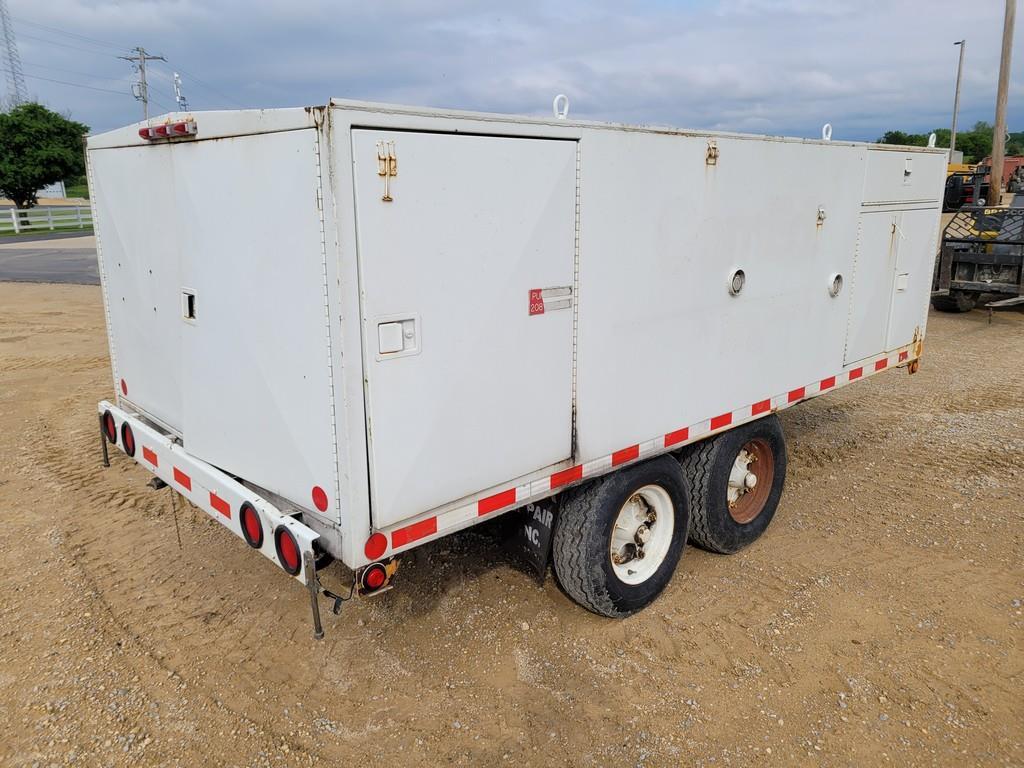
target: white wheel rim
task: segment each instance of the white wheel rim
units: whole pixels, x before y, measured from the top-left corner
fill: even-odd
[[[609,550],[609,555],[613,570],[617,578],[626,584],[635,585],[642,583],[653,576],[664,562],[671,545],[674,529],[674,508],[671,498],[664,488],[654,485],[646,485],[634,492],[622,506],[613,525]]]
[[[757,478],[750,470],[754,458],[745,449],[741,449],[730,472],[727,489],[727,501],[730,506],[734,505],[741,497],[756,486]]]

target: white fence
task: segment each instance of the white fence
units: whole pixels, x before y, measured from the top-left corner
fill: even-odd
[[[57,207],[53,206],[39,206],[29,209],[0,209],[0,234],[72,229],[92,228],[92,212],[90,206]]]

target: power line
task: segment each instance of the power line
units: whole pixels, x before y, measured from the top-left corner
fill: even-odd
[[[64,85],[120,95],[130,95],[126,92],[92,86],[84,84],[59,80],[33,75],[25,75],[26,78]],[[3,71],[9,74],[11,70],[4,68],[0,68]]]
[[[114,54],[104,51],[100,51],[57,41],[39,37],[28,34],[22,33],[20,37],[42,42],[48,44],[85,52],[100,56],[109,57],[115,57]]]
[[[21,24],[30,26],[46,30],[72,38],[94,43],[98,45],[115,49],[121,51],[125,50],[126,46],[106,41],[101,40],[76,33],[66,31],[58,28],[12,16],[13,19]]]
[[[239,102],[213,86],[210,85],[194,75],[179,67],[178,71],[182,74],[188,77],[204,87],[208,90],[219,95],[230,103],[241,108],[245,108],[245,106]]]
[[[97,75],[93,73],[83,72],[80,70],[74,70],[46,65],[42,65],[30,62],[24,62],[24,66],[49,70],[90,77],[94,79],[123,83],[125,82],[123,78],[115,78]]]

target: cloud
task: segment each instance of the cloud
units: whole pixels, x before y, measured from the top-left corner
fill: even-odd
[[[127,92],[132,72],[116,55],[137,44],[169,58],[150,67],[155,113],[173,107],[171,72],[182,71],[186,95],[194,109],[291,106],[323,103],[331,96],[478,110],[547,114],[554,94],[568,93],[574,116],[614,121],[814,136],[824,122],[834,123],[836,138],[874,139],[890,127],[921,132],[949,124],[956,65],[954,41],[968,35],[961,124],[993,119],[1001,14],[998,3],[976,4],[938,0],[929,3],[871,0],[729,0],[614,2],[607,0],[520,1],[514,4],[457,0],[376,3],[285,0],[243,4],[234,0],[100,0],[9,0],[27,74],[117,91],[91,91],[31,78],[28,85],[43,101],[101,130],[137,121],[142,110]],[[1010,127],[1024,128],[1024,109],[1011,97]],[[1012,95],[1020,94],[1021,57],[1017,57]],[[69,37],[26,22],[50,26],[80,36]]]

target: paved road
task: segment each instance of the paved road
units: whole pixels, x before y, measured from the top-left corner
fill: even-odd
[[[91,248],[50,248],[46,247],[32,248],[13,248],[0,245],[0,281],[99,284],[99,280],[95,249]]]

